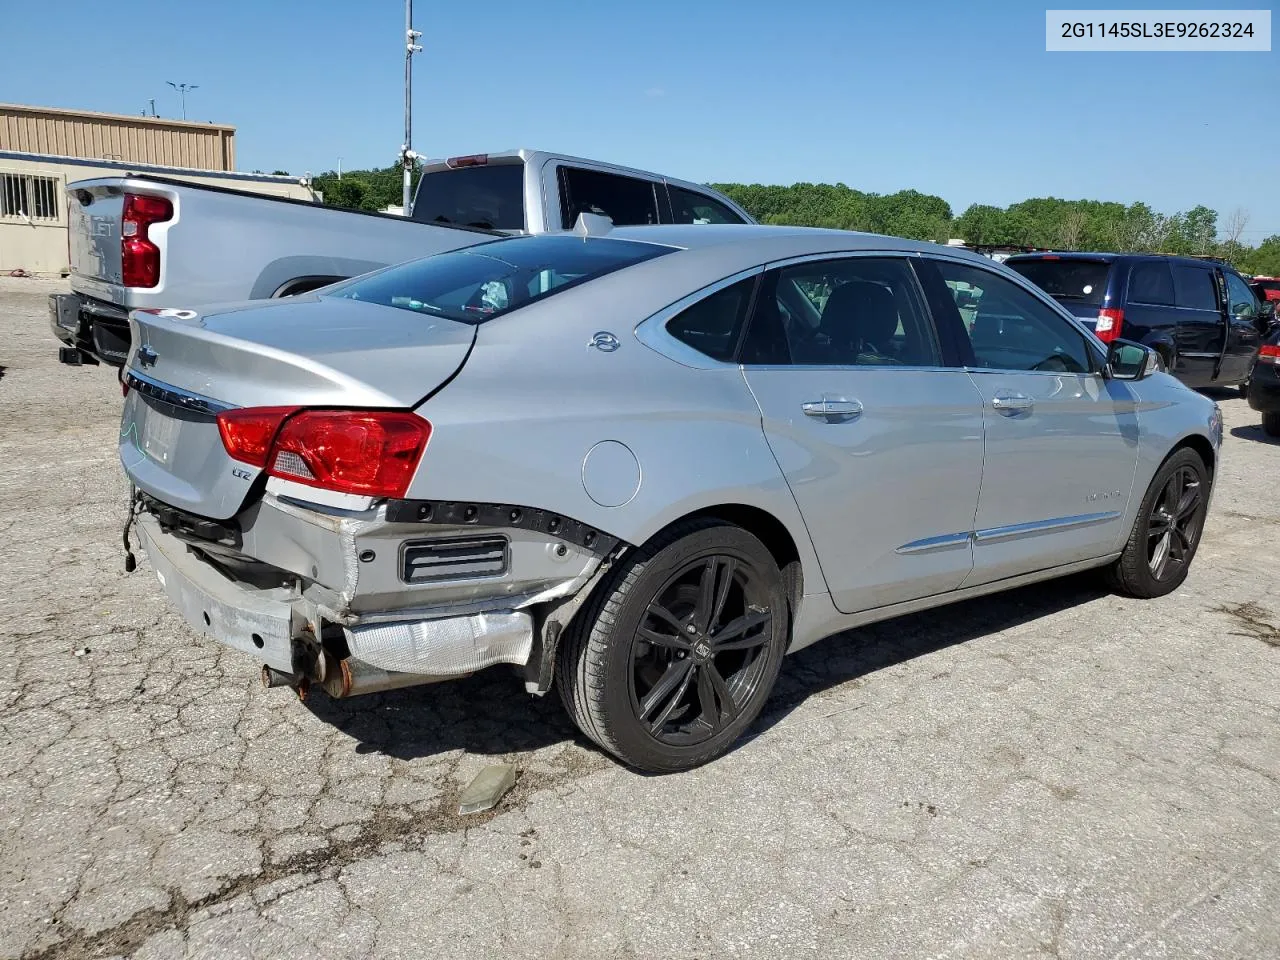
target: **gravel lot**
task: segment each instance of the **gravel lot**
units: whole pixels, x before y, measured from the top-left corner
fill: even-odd
[[[575,736],[554,697],[533,700],[508,673],[339,703],[258,688],[255,662],[199,639],[169,610],[147,565],[126,576],[119,539],[127,489],[113,451],[121,396],[112,369],[59,367],[43,300],[57,283],[0,279],[0,521],[7,536],[0,588],[0,796],[0,956],[29,958],[146,957],[792,957],[1280,957],[1280,587],[1277,583],[1280,447],[1267,443],[1243,400],[1222,399],[1229,434],[1210,520],[1191,578],[1176,595],[1151,603],[1116,598],[1085,576],[919,615],[831,639],[790,659],[765,717],[747,743],[709,768],[653,779],[621,770]],[[456,817],[460,787],[495,758],[517,763],[521,779],[496,812]]]

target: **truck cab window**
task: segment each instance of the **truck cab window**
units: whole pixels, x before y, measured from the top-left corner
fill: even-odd
[[[559,169],[563,229],[571,229],[582,212],[608,216],[616,226],[655,224],[659,222],[656,184],[651,181],[611,173],[564,166]]]
[[[672,185],[668,185],[674,224],[704,224],[745,223],[744,219],[723,203],[696,192]]]

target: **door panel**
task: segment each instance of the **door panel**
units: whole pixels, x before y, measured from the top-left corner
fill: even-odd
[[[942,368],[941,351],[912,270],[902,257],[849,256],[834,259],[807,261],[765,272],[741,356],[746,380],[760,407],[765,435],[804,517],[837,609],[853,612],[955,589],[970,572],[972,523],[982,471],[982,413],[978,393],[963,370]]]
[[[1225,323],[1217,277],[1212,267],[1188,264],[1174,264],[1172,268],[1177,298],[1177,362],[1173,371],[1190,386],[1204,386],[1210,384],[1217,373],[1225,342]]]
[[[973,538],[974,569],[965,587],[1107,554],[1118,538],[1137,460],[1137,422],[1133,397],[1124,383],[1104,380],[1098,372],[1102,358],[1060,308],[1011,279],[978,265],[927,259],[920,270],[933,267],[954,296],[972,307],[973,322],[961,325],[969,336],[973,358],[967,372],[982,398],[985,444],[984,466]],[[944,301],[934,311],[947,310]]]
[[[1234,273],[1225,273],[1225,278],[1228,300],[1228,315],[1229,321],[1227,343],[1218,380],[1224,384],[1232,384],[1244,381],[1248,376],[1256,353],[1262,341],[1262,335],[1259,329],[1260,304],[1246,283]]]
[[[746,368],[743,373],[761,409],[766,437],[804,517],[835,604],[842,612],[853,612],[955,589],[971,571],[970,537],[982,470],[982,416],[978,393],[963,370],[844,369],[801,367]],[[824,402],[846,412],[860,405],[861,413],[838,412],[824,417],[805,413],[805,403]]]
[[[1051,374],[1039,372],[975,371],[971,375],[984,400],[986,462],[975,525],[974,572],[967,586],[1107,554],[1120,537],[1136,465],[1138,436],[1135,405],[1128,385],[1093,374]],[[1022,397],[1013,408],[1005,398]]]

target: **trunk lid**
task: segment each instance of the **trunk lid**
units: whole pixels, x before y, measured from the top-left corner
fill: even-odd
[[[231,407],[278,406],[410,409],[459,370],[471,347],[477,329],[468,324],[372,304],[310,296],[213,308],[200,312],[185,310],[135,311],[130,319],[133,347],[124,375],[131,388],[126,397],[119,443],[120,459],[131,480],[142,490],[171,505],[211,519],[227,519],[241,510],[260,469],[227,456],[216,423],[216,413]]]

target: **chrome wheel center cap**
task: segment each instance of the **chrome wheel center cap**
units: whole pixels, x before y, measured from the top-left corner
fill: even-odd
[[[692,655],[696,662],[701,663],[705,663],[711,658],[712,650],[710,642],[705,638],[700,638],[692,645]]]

